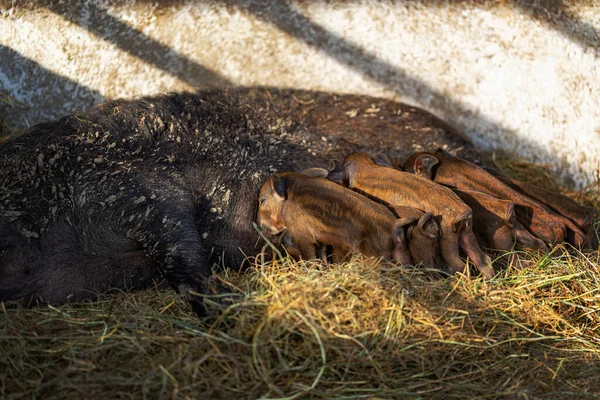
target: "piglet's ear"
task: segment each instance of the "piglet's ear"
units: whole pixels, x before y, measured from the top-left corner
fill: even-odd
[[[393,228],[394,240],[395,242],[401,244],[404,248],[407,244],[407,240],[405,230],[406,221],[401,220],[399,219],[394,223]]]
[[[273,175],[271,181],[272,188],[275,196],[278,200],[282,201],[287,198],[287,179],[279,175]]]
[[[316,168],[309,168],[301,172],[302,175],[305,175],[310,177],[319,178],[325,178],[329,175],[329,171],[323,168],[319,168],[315,167]]]
[[[439,232],[437,222],[433,218],[432,213],[428,212],[423,215],[419,220],[418,225],[417,225],[420,232],[424,235],[434,239],[439,236]]]
[[[418,218],[415,216],[408,216],[404,217],[401,217],[397,220],[395,225],[405,227],[403,226],[409,225],[416,221]]]
[[[414,159],[413,164],[413,170],[415,174],[423,176],[429,179],[433,179],[433,167],[439,163],[439,159],[431,154],[422,154]]]
[[[412,260],[408,251],[408,244],[404,227],[400,221],[396,221],[393,228],[394,230],[394,246],[392,255],[394,260],[398,262],[402,265],[412,265]]]
[[[515,205],[516,204],[512,202],[507,200],[503,200],[504,203],[507,204],[507,211],[505,216],[504,217],[505,224],[509,227],[512,228],[514,227],[514,222],[516,218],[516,214],[514,209]]]
[[[327,180],[328,179],[337,183],[342,184],[345,174],[345,166],[340,161],[336,160],[334,160],[330,165],[329,171],[327,176]]]
[[[330,172],[335,170],[339,163],[340,164],[341,164],[339,160],[335,159],[330,159],[328,163],[327,171],[328,170]]]
[[[379,153],[370,159],[377,165],[392,168],[393,168],[391,163],[389,159],[386,155],[382,153]]]

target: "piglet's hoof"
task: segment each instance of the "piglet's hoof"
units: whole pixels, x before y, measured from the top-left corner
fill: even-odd
[[[495,275],[493,267],[491,265],[487,265],[480,270],[480,275],[486,280],[491,280]]]

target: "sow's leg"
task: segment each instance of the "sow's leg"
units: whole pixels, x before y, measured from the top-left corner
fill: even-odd
[[[184,294],[198,316],[206,316],[206,310],[202,298],[194,295],[208,293],[211,270],[206,254],[202,238],[194,220],[196,212],[192,194],[185,183],[178,179],[161,176],[143,180],[142,184],[123,196],[125,201],[123,215],[127,237],[134,239],[146,252],[155,263],[163,276],[174,289]]]
[[[55,304],[96,298],[96,293],[102,293],[114,288],[127,290],[148,286],[159,270],[173,288],[185,294],[197,314],[201,316],[207,314],[202,299],[193,293],[207,293],[211,268],[207,262],[202,241],[194,221],[195,212],[192,197],[182,184],[164,179],[143,180],[132,180],[106,202],[88,202],[67,210],[53,222],[49,229],[38,239],[22,240],[9,247],[4,246],[0,254],[0,300],[21,300]]]

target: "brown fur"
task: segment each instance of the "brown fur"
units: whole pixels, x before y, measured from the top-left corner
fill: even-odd
[[[320,244],[316,246],[317,259],[320,259],[324,264],[335,263],[340,263],[348,259],[351,254],[351,250],[345,247]],[[302,259],[302,256],[298,247],[298,243],[289,230],[285,230],[279,237],[279,244],[293,259],[298,260]]]
[[[459,255],[459,247],[463,249],[472,260],[483,276],[490,279],[493,275],[493,271],[490,258],[481,251],[472,230],[472,210],[454,193],[449,189],[434,183],[422,177],[396,170],[388,167],[376,165],[366,153],[355,153],[348,156],[344,162],[345,171],[343,181],[345,185],[357,191],[366,193],[394,205],[402,204],[431,212],[439,222],[441,255],[445,262],[451,266],[454,271],[459,272],[464,270],[465,266]]]
[[[503,182],[515,190],[520,192],[538,201],[543,203],[555,212],[569,219],[579,227],[582,231],[586,233],[588,242],[592,248],[597,247],[597,242],[595,236],[592,231],[592,218],[596,211],[592,208],[583,206],[566,196],[538,186],[506,177],[497,177]],[[566,234],[569,235],[569,229]]]
[[[261,228],[271,234],[277,234],[286,230],[294,237],[300,256],[305,259],[317,259],[317,248],[322,245],[328,245],[371,256],[397,260],[405,265],[411,263],[403,226],[390,210],[383,205],[376,203],[361,195],[344,188],[326,179],[311,177],[293,172],[280,172],[268,178],[260,189],[257,223]]]
[[[568,228],[572,233],[570,243],[584,248],[589,247],[586,238],[586,234],[569,219],[554,213],[544,204],[520,192],[515,190],[480,167],[468,161],[457,158],[439,152],[435,154],[423,153],[416,153],[405,162],[404,169],[449,187],[474,190],[489,194],[496,197],[514,202],[517,219],[534,235],[548,243],[554,244],[561,243],[565,240]]]
[[[405,206],[391,206],[399,218],[408,222],[405,226],[409,252],[414,263],[421,263],[428,268],[438,268],[444,264],[440,258],[439,231],[439,226],[433,217],[432,213],[426,213],[416,208]]]
[[[473,230],[478,242],[484,246],[491,249],[505,251],[511,250],[513,246],[513,238],[512,231],[514,227],[515,214],[514,213],[514,203],[496,198],[487,194],[475,191],[456,189],[452,189],[473,211]]]
[[[511,250],[515,242],[525,248],[534,250],[539,249],[548,250],[543,242],[529,233],[518,221],[514,209],[514,203],[508,200],[503,200],[484,193],[472,190],[454,188],[453,191],[467,204],[473,209],[474,232],[478,241],[486,247],[496,250],[507,251]]]

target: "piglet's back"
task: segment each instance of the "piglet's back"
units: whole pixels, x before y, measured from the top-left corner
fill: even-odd
[[[551,210],[548,207],[534,199],[520,193],[505,183],[498,179],[482,168],[471,162],[454,157],[438,152],[434,155],[441,161],[436,167],[435,175],[432,178],[434,181],[447,186],[463,189],[473,190],[488,194],[502,199],[506,199],[529,205],[548,212]]]
[[[288,179],[288,199],[292,203],[300,206],[313,215],[327,215],[329,219],[339,218],[344,220],[370,218],[386,223],[395,220],[394,214],[384,205],[371,200],[364,196],[326,179],[310,177],[294,172],[284,172],[279,175]]]
[[[423,210],[434,212],[434,214],[445,214],[450,213],[454,216],[471,214],[471,209],[450,189],[422,177],[387,167],[377,165],[367,160],[362,160],[357,158],[357,163],[350,162],[348,166],[350,178],[348,182],[351,188],[359,191],[363,191],[390,204],[397,205],[407,205]]]

